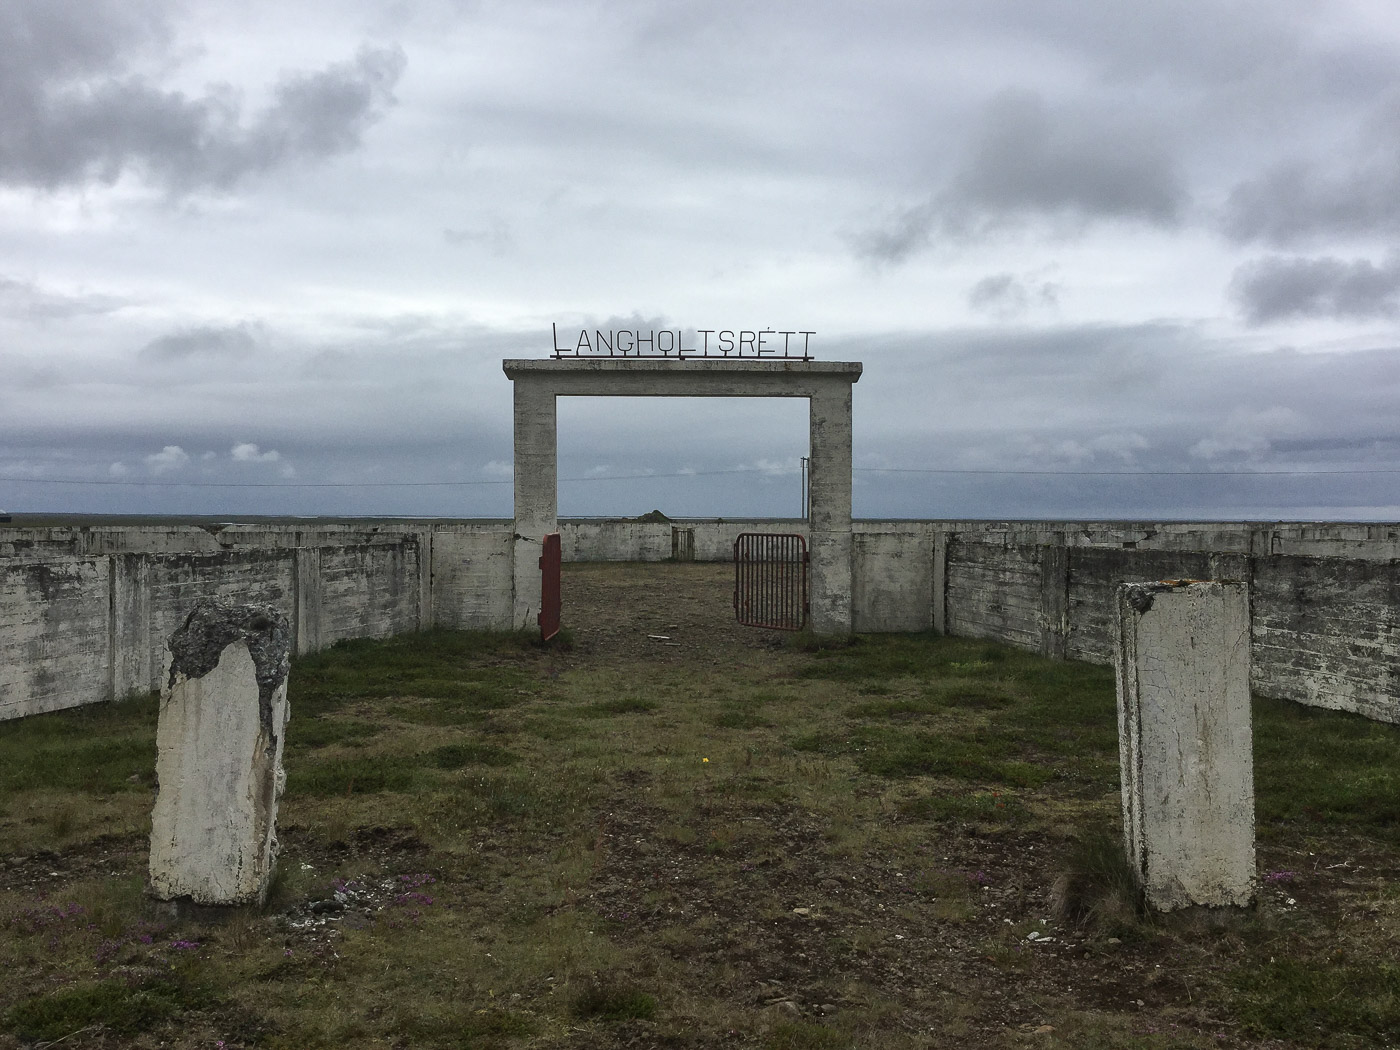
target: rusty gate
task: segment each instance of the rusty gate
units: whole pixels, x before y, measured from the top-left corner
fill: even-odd
[[[808,613],[808,554],[805,537],[795,534],[742,533],[736,539],[734,546],[735,579],[734,606],[738,622],[745,625],[780,630],[800,630],[806,625]]]
[[[548,642],[559,633],[561,626],[562,607],[561,580],[562,551],[560,533],[554,532],[543,536],[541,557],[539,561],[541,572],[541,604],[538,620],[541,631],[541,642]]]

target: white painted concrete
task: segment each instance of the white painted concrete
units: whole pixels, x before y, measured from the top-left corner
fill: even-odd
[[[1255,894],[1255,832],[1249,670],[1249,603],[1246,585],[1236,581],[1123,584],[1117,592],[1118,656],[1116,660],[1125,846],[1150,906],[1166,911],[1192,906],[1245,906]]]
[[[557,430],[555,399],[559,396],[628,396],[805,397],[810,403],[811,483],[811,629],[817,634],[848,635],[853,629],[851,586],[851,389],[863,370],[860,363],[724,359],[678,360],[615,359],[581,359],[507,360],[502,364],[515,389],[515,548],[513,617],[516,628],[534,627],[540,600],[538,553],[542,536],[557,529]]]
[[[285,676],[272,694],[269,708],[262,710],[257,672],[247,641],[238,638],[224,648],[215,668],[198,679],[177,673],[162,699],[157,739],[159,791],[152,816],[150,863],[150,892],[161,900],[188,899],[199,905],[228,906],[262,902],[273,872],[277,848],[275,829],[277,806],[283,789],[282,750],[288,712]]]

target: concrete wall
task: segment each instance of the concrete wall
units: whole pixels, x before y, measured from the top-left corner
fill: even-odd
[[[997,544],[1024,546],[1048,545],[1076,547],[1309,556],[1383,561],[1400,559],[1400,524],[1376,523],[1021,522],[931,519],[891,521],[855,520],[854,532],[942,534]],[[411,535],[425,545],[441,532],[493,533],[512,528],[512,522],[505,520],[472,522],[418,522],[190,525],[0,528],[0,560],[122,553],[160,553],[396,543]],[[670,523],[647,523],[624,520],[567,519],[559,521],[565,560],[663,560],[670,557]],[[735,535],[742,531],[807,532],[807,523],[798,519],[721,520],[717,519],[676,519],[674,524],[696,530],[696,560],[729,560]]]
[[[296,652],[309,652],[347,637],[381,637],[429,626],[432,609],[422,585],[427,558],[416,540],[402,537],[398,542],[334,547],[163,554],[118,554],[89,558],[70,557],[0,564],[0,719],[82,705],[158,689],[165,674],[168,638],[199,599],[216,597],[239,603],[263,603],[275,607],[292,621]]]
[[[854,630],[866,632],[896,632],[928,630],[933,627],[934,569],[934,548],[931,529],[922,532],[855,532],[852,542]]]
[[[1400,683],[1394,669],[1400,658],[1400,561],[1039,545],[1008,545],[957,536],[946,539],[946,620],[948,634],[999,641],[1051,655],[1102,663],[1112,662],[1114,645],[1114,593],[1119,583],[1185,578],[1242,580],[1251,587],[1252,686],[1258,694],[1359,713],[1380,720],[1400,723]]]
[[[1387,722],[1400,722],[1400,681],[1395,673],[1400,656],[1400,562],[1380,563],[1348,559],[1282,557],[1251,560],[1254,685],[1259,692],[1311,705],[1353,711]]]
[[[512,614],[512,559],[513,541],[511,528],[494,526],[437,527],[432,534],[431,585],[432,614],[435,625],[457,629],[496,629],[510,625]]]
[[[47,562],[0,566],[0,719],[100,701],[110,697],[109,659],[109,610],[111,565],[108,559],[66,558]]]
[[[1400,642],[1400,525],[1302,524],[856,521],[852,544],[854,628],[865,632],[938,629],[954,635],[993,639],[1053,656],[1103,662],[1112,659],[1113,592],[1118,583],[1174,578],[1239,578],[1251,584],[1254,687],[1260,693],[1400,722],[1400,685],[1394,673]],[[513,622],[513,537],[508,522],[195,527],[95,527],[83,529],[0,529],[0,718],[153,689],[162,672],[163,643],[196,598],[205,594],[274,604],[294,621],[297,653],[310,652],[343,637],[380,636],[432,625],[472,629],[501,628]],[[694,530],[696,560],[728,561],[739,532],[806,532],[797,520],[640,522],[573,520],[559,523],[566,560],[660,561],[671,557],[673,525]],[[83,557],[78,548],[106,554]]]

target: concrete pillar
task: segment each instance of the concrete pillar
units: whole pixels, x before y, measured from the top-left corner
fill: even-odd
[[[435,531],[435,526],[429,526],[414,532],[418,541],[417,562],[419,593],[417,621],[419,631],[428,630],[435,626],[434,616],[432,568],[433,564],[433,546]]]
[[[947,633],[947,589],[946,578],[948,533],[941,528],[935,528],[933,535],[932,606],[932,628],[938,634],[943,635]]]
[[[321,618],[321,549],[317,547],[298,547],[293,552],[295,575],[295,598],[294,647],[297,655],[305,655],[317,651],[322,647]]]
[[[152,657],[151,631],[150,556],[145,554],[115,554],[110,556],[110,635],[111,699],[119,701],[136,694],[144,695],[159,688],[160,668]]]
[[[1069,600],[1069,559],[1067,547],[1060,543],[1041,547],[1040,627],[1041,631],[1040,654],[1052,658],[1064,659],[1067,653]]]
[[[852,390],[850,382],[841,381],[818,384],[809,398],[810,439],[810,487],[811,513],[809,531],[811,554],[811,630],[818,635],[850,635],[853,627],[852,600]]]
[[[286,696],[291,637],[289,621],[271,606],[232,605],[202,600],[170,638],[171,670],[162,698],[157,735],[158,794],[152,816],[149,892],[158,899],[215,907],[260,903],[266,896],[276,856],[275,816],[285,780],[281,763],[287,711]]]
[[[1191,906],[1245,906],[1255,895],[1254,804],[1249,676],[1250,628],[1247,586],[1235,581],[1171,581],[1120,585],[1116,598],[1117,646],[1116,661],[1125,845],[1149,904],[1164,911]]]
[[[513,559],[514,591],[513,625],[518,629],[535,627],[540,609],[541,583],[539,563],[543,536],[557,529],[557,420],[555,391],[543,383],[518,376],[514,382],[514,499],[515,529]]]

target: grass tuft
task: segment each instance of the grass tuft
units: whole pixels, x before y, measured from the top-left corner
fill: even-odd
[[[658,709],[656,702],[637,697],[621,697],[615,699],[593,703],[577,709],[577,714],[583,717],[596,718],[605,718],[618,715],[637,714],[648,714]]]
[[[572,1014],[581,1019],[597,1019],[606,1021],[645,1020],[652,1018],[657,1008],[657,998],[631,985],[604,978],[587,981],[575,994],[570,1003]]]
[[[98,1026],[118,1035],[133,1035],[151,1030],[164,1021],[182,1012],[204,1006],[206,997],[176,979],[154,978],[136,984],[113,980],[71,986],[21,1001],[4,1016],[5,1027],[21,1039],[55,1041],[70,1037],[77,1032]]]
[[[1326,958],[1280,956],[1239,968],[1232,977],[1235,1007],[1241,1023],[1253,1034],[1323,1047],[1357,1046],[1356,1040],[1366,1040],[1366,1045],[1393,1045],[1400,1036],[1400,964],[1372,959],[1350,960],[1337,952]]]
[[[1133,868],[1126,855],[1121,837],[1098,829],[1085,835],[1075,841],[1066,859],[1066,868],[1053,883],[1050,901],[1052,911],[1058,921],[1091,931],[1098,936],[1128,939],[1141,933],[1142,897]]]

